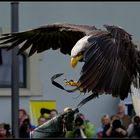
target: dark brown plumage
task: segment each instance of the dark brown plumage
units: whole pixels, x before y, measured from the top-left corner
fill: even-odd
[[[33,55],[35,52],[40,53],[51,48],[54,50],[59,49],[61,53],[66,54],[72,55],[72,57],[75,57],[71,51],[78,40],[82,38],[87,36],[86,40],[81,44],[84,46],[81,51],[84,57],[79,61],[85,61],[81,71],[81,75],[78,81],[82,89],[86,92],[92,91],[93,94],[98,92],[100,94],[106,93],[107,94],[111,94],[116,97],[118,96],[122,99],[126,98],[130,89],[130,86],[134,79],[137,75],[137,70],[139,73],[139,53],[136,47],[132,41],[132,36],[123,29],[116,26],[112,26],[104,25],[107,30],[102,30],[98,29],[94,26],[83,25],[65,24],[58,23],[56,24],[52,24],[44,26],[31,30],[23,32],[18,33],[14,33],[4,34],[0,39],[0,41],[4,40],[2,44],[11,43],[13,44],[7,49],[11,49],[23,43],[19,49],[19,53],[23,52],[30,47],[29,56]],[[79,55],[79,52],[76,54]]]
[[[92,30],[96,28],[93,26],[82,25],[66,24],[56,24],[58,23],[54,24],[43,26],[40,27],[32,30],[30,30],[23,32],[17,33],[3,34],[4,37],[0,39],[1,40],[7,40],[1,44],[11,43],[11,42],[13,43],[9,49],[13,48],[18,45],[25,41],[26,41],[19,51],[19,53],[20,53],[31,47],[29,54],[29,56],[33,55],[35,52],[39,53],[43,51],[47,50],[51,48],[54,50],[59,49],[64,54],[68,54],[70,55],[71,50],[75,44],[79,39],[83,37]]]

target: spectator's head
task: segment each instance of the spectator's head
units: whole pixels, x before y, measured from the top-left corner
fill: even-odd
[[[4,128],[4,124],[2,122],[0,125],[0,137],[5,137],[6,135],[6,129]]]
[[[58,111],[56,109],[52,109],[51,111],[50,109],[50,117],[52,118],[58,115]]]
[[[122,102],[120,102],[117,107],[117,113],[122,114],[120,113],[125,113],[125,104]]]
[[[19,116],[20,120],[22,117],[27,115],[27,112],[23,109],[19,109]]]
[[[139,116],[135,116],[133,120],[133,121],[135,125],[139,125],[140,123],[140,117]]]
[[[106,114],[102,116],[101,121],[101,122],[103,126],[106,125],[110,124],[111,120],[109,115],[107,114]]]
[[[0,137],[9,137],[10,135],[10,130],[9,132],[10,128],[10,125],[5,123],[1,123],[0,126]]]
[[[47,121],[45,116],[40,116],[38,119],[38,124],[39,126],[43,124]]]

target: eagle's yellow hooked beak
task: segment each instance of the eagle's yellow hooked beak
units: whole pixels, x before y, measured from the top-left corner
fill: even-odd
[[[77,65],[80,59],[81,60],[83,57],[83,55],[78,55],[78,56],[71,58],[71,64],[72,68],[75,68]]]

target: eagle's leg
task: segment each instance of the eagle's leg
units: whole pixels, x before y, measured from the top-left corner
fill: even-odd
[[[80,84],[76,81],[64,79],[64,81],[66,84],[67,85],[76,87],[81,91],[79,92],[84,92],[84,89],[80,87]]]

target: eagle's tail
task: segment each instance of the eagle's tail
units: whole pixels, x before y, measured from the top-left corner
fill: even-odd
[[[135,85],[132,81],[131,88],[131,94],[132,102],[136,115],[139,115],[140,117],[140,95],[139,82],[139,77],[137,77],[136,82],[137,80],[137,85]]]

